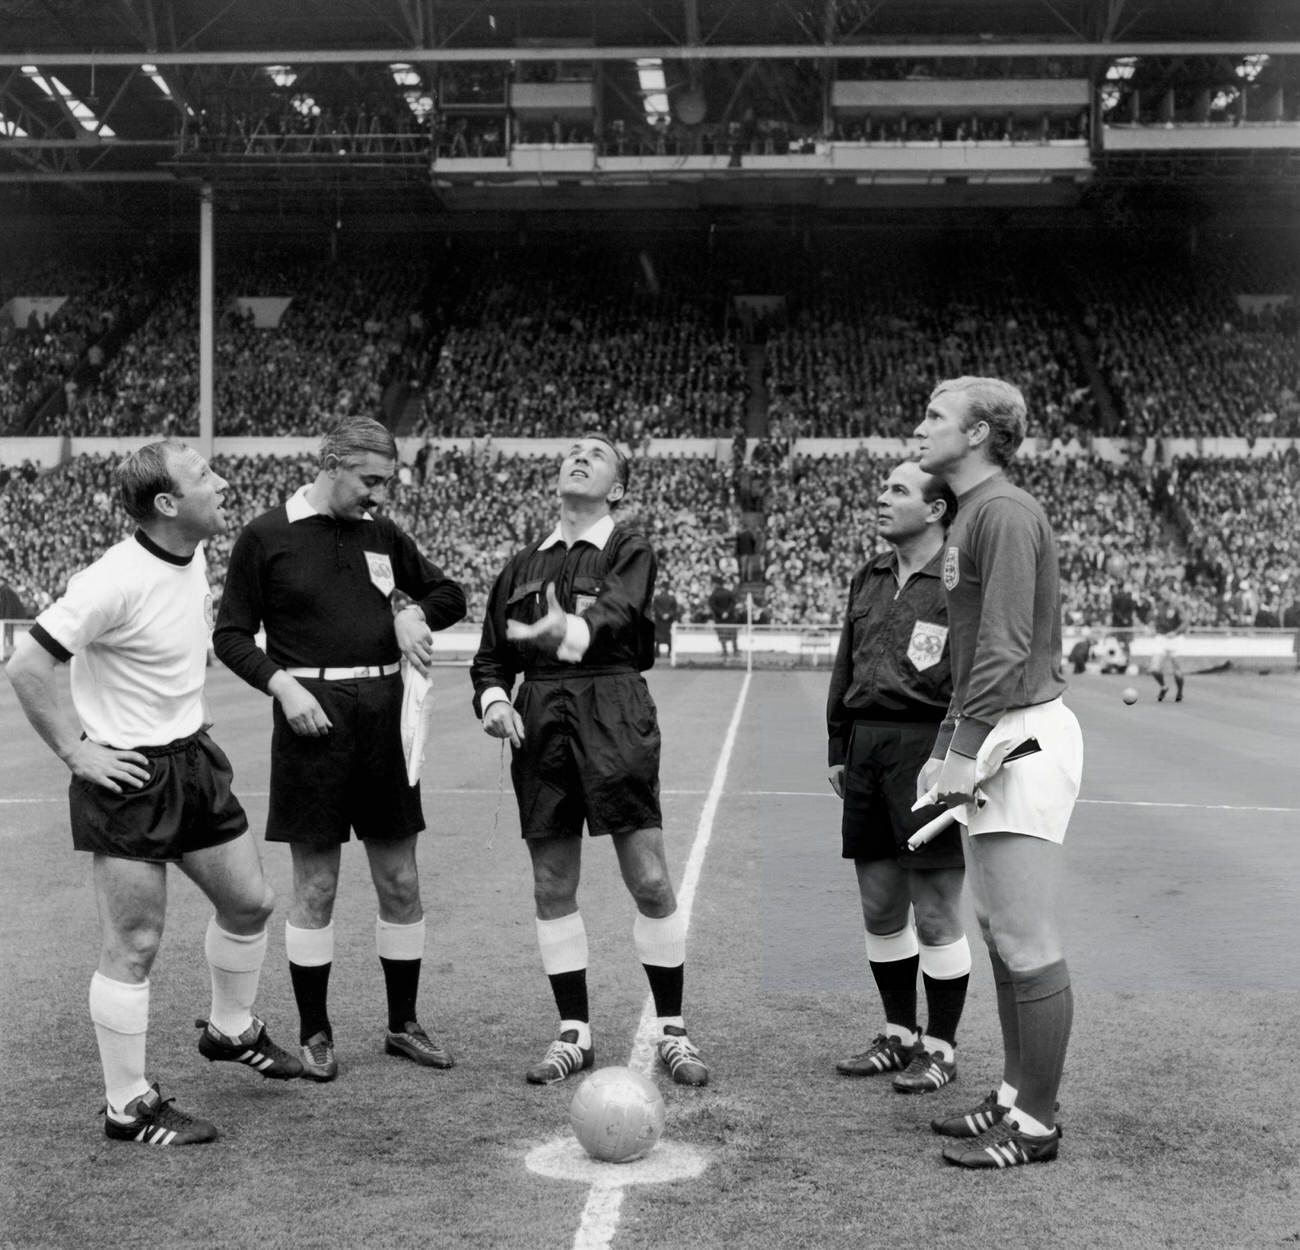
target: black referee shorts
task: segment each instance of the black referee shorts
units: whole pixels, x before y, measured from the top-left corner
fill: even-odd
[[[524,722],[525,740],[512,754],[511,773],[519,808],[522,834],[525,838],[580,837],[584,822],[590,835],[620,834],[663,826],[659,794],[660,735],[655,704],[641,675],[635,672],[592,675],[575,672],[526,680],[517,695],[516,708]]]
[[[341,681],[298,678],[316,698],[333,725],[321,738],[295,734],[276,700],[273,709],[272,759],[267,840],[326,847],[348,842],[353,830],[361,840],[398,841],[418,833],[425,827],[418,786],[408,785],[400,732],[403,684],[399,673],[384,677]]]
[[[906,850],[906,840],[939,812],[934,806],[913,814],[917,777],[929,756],[937,733],[938,725],[857,720],[852,729],[845,762],[842,825],[842,858],[870,861],[897,860],[904,867],[922,870],[965,866],[958,825],[953,824],[916,852]]]
[[[120,795],[88,780],[73,777],[69,790],[70,819],[74,848],[110,857],[158,863],[178,863],[185,855],[233,841],[249,828],[245,811],[231,790],[232,770],[227,756],[204,731],[165,745],[132,748],[149,757],[150,777],[140,789],[124,789]]]

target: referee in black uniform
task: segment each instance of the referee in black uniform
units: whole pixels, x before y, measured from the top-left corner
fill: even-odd
[[[533,1084],[552,1084],[592,1065],[594,1056],[587,996],[588,941],[577,900],[584,822],[589,834],[611,836],[622,875],[638,909],[632,935],[656,1004],[656,1052],[677,1084],[704,1085],[709,1072],[681,1017],[686,933],[665,859],[659,793],[660,738],[656,708],[641,672],[654,663],[654,632],[650,612],[656,575],[655,555],[643,533],[615,524],[611,511],[628,491],[629,461],[604,435],[592,433],[577,440],[562,459],[559,476],[560,522],[550,534],[511,557],[492,589],[478,652],[471,668],[475,708],[488,734],[511,742],[511,772],[533,870],[537,939],[560,1018],[558,1035],[525,1078]],[[511,702],[515,680],[522,673],[524,682]]]
[[[831,676],[827,710],[829,780],[842,802],[842,856],[854,860],[866,930],[866,954],[882,1000],[886,1024],[867,1049],[837,1063],[838,1072],[857,1077],[895,1071],[894,1088],[903,1093],[926,1093],[940,1088],[955,1077],[955,1041],[972,962],[958,911],[964,877],[960,832],[954,824],[914,853],[906,848],[907,839],[939,810],[935,807],[913,814],[917,775],[926,760],[951,696],[946,597],[941,577],[944,535],[956,512],[957,500],[946,484],[907,460],[892,470],[878,499],[878,533],[893,549],[868,561],[853,577],[838,651]],[[924,984],[928,1018],[924,1031],[917,1027],[917,968]]]
[[[466,615],[464,590],[422,555],[411,538],[389,519],[375,514],[396,471],[397,449],[391,433],[378,421],[357,417],[343,420],[322,439],[318,476],[283,504],[257,517],[241,532],[233,548],[214,639],[215,654],[241,678],[274,698],[268,840],[291,843],[295,895],[286,928],[286,945],[299,1013],[303,1075],[324,1082],[337,1076],[333,1031],[327,1012],[327,987],[334,954],[333,910],[343,843],[355,832],[365,846],[378,898],[376,944],[384,974],[388,1005],[387,1051],[429,1067],[450,1068],[453,1057],[419,1026],[415,1007],[426,931],[414,848],[424,824],[418,787],[409,785],[400,729],[403,686],[398,663],[404,657],[423,674],[432,656],[432,630],[446,628]],[[395,591],[413,601],[394,614]],[[265,628],[265,652],[254,638]]]

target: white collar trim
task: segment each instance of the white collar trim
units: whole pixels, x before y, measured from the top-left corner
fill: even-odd
[[[592,525],[575,540],[589,543],[602,551],[605,548],[615,527],[613,516],[607,514]],[[564,542],[559,524],[539,546],[538,550],[545,550]]]
[[[306,497],[311,485],[304,485],[295,492],[286,502],[286,510],[289,522],[292,523],[318,515],[326,515],[315,508]],[[374,517],[367,513],[363,519],[371,522]]]

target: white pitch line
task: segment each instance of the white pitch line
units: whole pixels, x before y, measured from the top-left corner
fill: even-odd
[[[697,824],[696,833],[677,894],[678,909],[682,912],[684,931],[689,932],[693,901],[712,833],[752,676],[747,672],[742,683],[715,768],[713,778]],[[610,1245],[618,1224],[624,1188],[594,1185],[590,1188],[573,1244],[573,1250],[603,1250]],[[649,1072],[654,1052],[650,1034],[655,1017],[652,996],[648,996],[640,1020],[628,1066],[644,1073]]]
[[[1081,798],[1076,800],[1077,804],[1103,805],[1129,807],[1186,809],[1206,811],[1222,811],[1252,813],[1300,813],[1300,808],[1283,806],[1234,805],[1228,804],[1204,804],[1164,801],[1116,800],[1090,799]],[[828,799],[841,802],[832,792],[810,791],[783,791],[750,790],[731,792],[730,797],[787,797]]]

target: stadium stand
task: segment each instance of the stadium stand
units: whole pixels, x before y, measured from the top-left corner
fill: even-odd
[[[655,265],[665,276],[658,296],[648,289],[646,275],[629,249],[525,249],[483,257],[474,281],[451,316],[427,392],[416,433],[460,437],[504,436],[543,437],[567,434],[597,413],[601,427],[635,445],[650,437],[716,437],[728,434],[742,413],[745,399],[744,367],[735,336],[717,327],[708,290],[682,266]]]
[[[282,436],[318,432],[333,416],[383,410],[388,386],[419,372],[428,332],[421,305],[425,283],[421,268],[404,257],[361,255],[330,263],[320,256],[292,254],[226,260],[215,300],[220,311],[215,346],[215,402],[223,435]],[[195,435],[198,431],[198,341],[197,276],[190,270],[176,275],[138,328],[107,361],[100,376],[74,407],[50,419],[49,431],[72,436],[156,434]],[[234,300],[262,296],[292,297],[277,326],[261,327]]]
[[[1095,460],[1036,458],[1015,463],[1012,476],[1046,500],[1060,541],[1065,621],[1070,627],[1110,626],[1115,595],[1126,585],[1139,591],[1135,625],[1141,626],[1151,601],[1170,591],[1180,595],[1193,626],[1255,625],[1260,607],[1280,617],[1300,591],[1296,544],[1300,456],[1263,459],[1177,461],[1172,472]],[[891,459],[860,451],[848,456],[794,456],[774,444],[757,444],[746,488],[763,507],[761,622],[822,627],[838,622],[846,573],[875,550],[875,497]],[[471,449],[442,445],[426,461],[421,475],[406,465],[387,505],[396,518],[463,580],[470,598],[470,619],[480,618],[492,579],[505,553],[550,527],[546,500],[555,468],[552,456],[500,458],[488,442]],[[59,593],[70,574],[127,528],[108,506],[110,458],[85,454],[50,472],[0,469],[0,559],[19,598],[38,611]],[[706,457],[641,457],[633,462],[633,491],[623,515],[646,530],[660,555],[663,581],[680,601],[686,622],[706,622],[713,577],[739,582],[735,537],[743,521],[735,468]],[[312,474],[311,457],[240,456],[214,462],[231,483],[232,512],[239,521],[285,498]],[[233,533],[210,546],[210,573],[219,590]],[[1241,581],[1256,589],[1250,597],[1239,594]]]
[[[908,436],[935,378],[974,370],[1010,376],[1027,391],[1036,455],[1017,460],[1013,474],[1050,505],[1061,548],[1067,627],[1111,625],[1116,597],[1134,599],[1138,626],[1151,601],[1176,592],[1192,625],[1223,626],[1278,620],[1297,594],[1296,451],[1248,461],[1187,454],[1185,439],[1300,434],[1300,361],[1291,267],[1244,248],[1211,250],[1180,269],[1167,248],[1110,241],[1106,264],[1086,264],[1078,241],[906,238],[880,249],[865,234],[846,255],[799,242],[785,249],[657,243],[651,256],[619,241],[559,249],[531,241],[441,249],[404,244],[334,257],[295,249],[220,257],[215,383],[218,437],[313,436],[342,412],[382,412],[398,432],[424,445],[389,505],[468,584],[478,613],[493,570],[546,519],[530,500],[546,498],[552,459],[500,457],[497,440],[560,438],[597,425],[625,442],[637,458],[631,510],[651,534],[686,622],[704,623],[713,579],[750,583],[764,622],[822,627],[837,621],[845,574],[875,548],[875,492],[888,462],[871,439]],[[48,288],[69,296],[45,325],[1,319],[0,411],[10,433],[31,426],[71,438],[197,434],[196,278],[190,267],[124,256],[105,263],[51,260],[0,270],[5,298]],[[6,468],[0,501],[6,575],[22,600],[39,610],[112,534],[99,522],[108,479],[104,459],[80,454],[49,475]],[[307,462],[278,455],[242,455],[219,461],[235,486],[235,511],[251,516],[307,477]],[[293,297],[278,326],[259,327],[237,297]],[[1130,449],[1122,464],[1089,451],[1109,422]],[[638,454],[673,438],[698,440],[670,454]],[[210,561],[219,586],[228,542],[216,543]],[[736,536],[752,534],[743,579]]]

